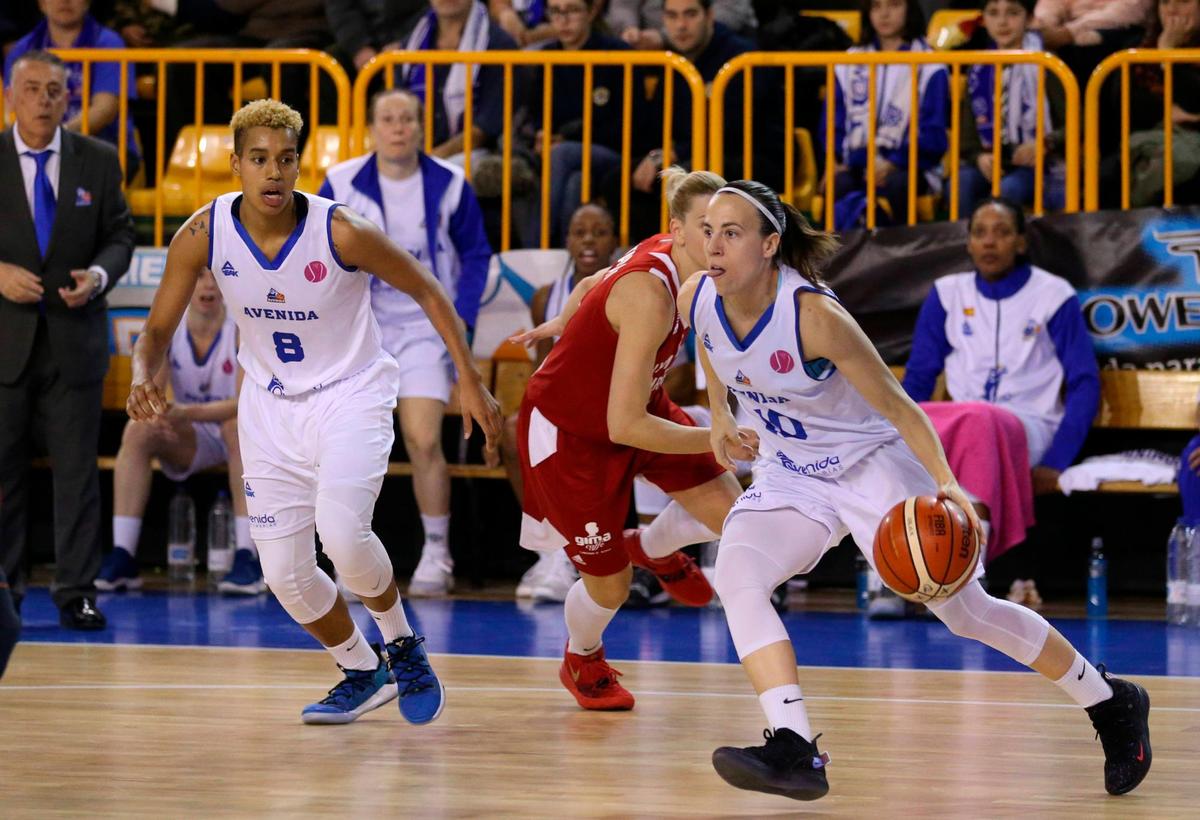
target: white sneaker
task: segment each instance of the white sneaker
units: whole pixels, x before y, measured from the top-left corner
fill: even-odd
[[[573,563],[563,550],[559,550],[552,554],[550,565],[540,579],[533,592],[533,599],[538,602],[564,602],[570,589],[578,579],[579,575]]]
[[[412,597],[433,597],[445,595],[454,587],[453,562],[448,556],[439,556],[425,550],[412,576],[407,594]]]
[[[553,563],[553,553],[538,553],[538,560],[523,575],[518,583],[515,593],[517,598],[532,598],[535,590]]]

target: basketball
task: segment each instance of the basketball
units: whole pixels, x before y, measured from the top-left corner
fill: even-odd
[[[954,501],[930,496],[914,496],[893,506],[881,520],[874,539],[873,554],[876,568],[884,583],[904,599],[922,603],[949,598],[972,578],[979,555],[978,539],[965,512]]]

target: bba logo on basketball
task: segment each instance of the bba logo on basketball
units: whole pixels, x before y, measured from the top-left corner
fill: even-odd
[[[586,536],[582,537],[577,536],[573,539],[577,545],[592,551],[598,550],[603,545],[611,540],[612,534],[608,532],[600,534],[597,522],[588,522],[585,526]]]

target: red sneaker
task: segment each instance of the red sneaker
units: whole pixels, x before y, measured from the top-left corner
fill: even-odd
[[[559,675],[561,682],[573,695],[583,709],[613,711],[634,709],[634,696],[616,680],[622,674],[609,666],[605,660],[603,647],[588,655],[581,655],[566,651]]]
[[[641,529],[626,529],[623,534],[624,546],[632,563],[653,573],[671,597],[682,604],[697,607],[707,606],[714,594],[713,588],[693,559],[684,553],[677,551],[661,559],[653,559],[646,555],[641,546]]]

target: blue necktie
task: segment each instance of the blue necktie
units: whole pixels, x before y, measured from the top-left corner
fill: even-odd
[[[26,152],[27,156],[32,156],[38,164],[34,182],[34,222],[38,243],[43,259],[47,256],[56,210],[56,198],[46,170],[46,165],[54,151],[47,150],[39,152]]]

